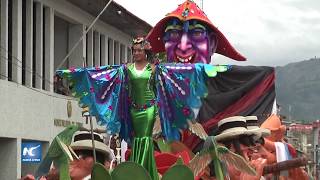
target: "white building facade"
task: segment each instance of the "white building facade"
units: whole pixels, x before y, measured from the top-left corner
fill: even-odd
[[[75,99],[71,97],[55,93],[54,76],[58,66],[84,33],[94,19],[108,2],[107,0],[0,0],[1,11],[0,44],[0,132],[0,179],[17,179],[28,173],[33,173],[39,163],[22,163],[22,144],[29,142],[41,143],[42,155],[44,155],[51,140],[70,123],[77,123],[87,126],[85,120],[81,116],[81,111]],[[95,24],[61,68],[89,66],[98,66],[125,62],[131,59],[131,51],[130,46],[132,38],[137,35],[144,35],[151,29],[150,25],[138,18],[118,4],[112,2],[105,12]]]

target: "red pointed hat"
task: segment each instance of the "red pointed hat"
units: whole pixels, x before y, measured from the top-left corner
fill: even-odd
[[[149,33],[147,37],[148,40],[151,44],[153,51],[156,53],[165,51],[164,43],[163,42],[163,38],[165,27],[169,21],[173,18],[177,18],[182,21],[186,21],[194,19],[198,20],[206,24],[211,30],[215,32],[218,42],[218,46],[216,52],[217,53],[233,59],[239,61],[244,61],[247,59],[236,51],[229,42],[223,34],[219,31],[217,27],[215,27],[205,14],[194,2],[190,0],[186,0],[183,4],[179,5],[177,9],[170,13],[166,15],[166,17],[159,21],[153,29]]]

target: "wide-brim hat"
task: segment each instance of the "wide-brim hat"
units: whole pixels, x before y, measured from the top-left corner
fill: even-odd
[[[247,59],[236,50],[230,43],[224,35],[218,29],[208,18],[204,12],[192,1],[186,0],[183,4],[179,5],[177,9],[170,13],[166,15],[166,17],[159,21],[147,35],[147,39],[151,44],[153,52],[157,53],[160,52],[164,52],[165,48],[163,40],[164,32],[167,24],[171,19],[176,18],[182,21],[186,21],[194,19],[199,21],[207,25],[215,34],[218,42],[217,45],[216,53],[220,54],[235,60],[240,61],[244,61]]]
[[[73,150],[91,150],[93,149],[91,137],[91,133],[86,131],[76,132],[73,138],[72,142],[70,146]],[[110,148],[103,142],[103,136],[97,133],[94,133],[94,136],[95,150],[104,154],[105,155],[110,156],[111,152]],[[83,137],[79,138],[78,137],[79,135]],[[87,139],[84,139],[85,138]]]
[[[245,118],[246,120],[248,133],[250,134],[250,133],[254,135],[255,137],[253,138],[258,139],[260,139],[258,138],[269,136],[271,133],[272,132],[268,129],[259,127],[258,123],[258,119],[257,116],[246,116]]]
[[[218,135],[215,136],[215,140],[217,141],[221,141],[233,139],[238,137],[242,135],[252,135],[253,133],[254,132],[249,132],[246,127],[246,119],[242,116],[233,116],[220,120],[218,123],[218,127],[219,131]]]

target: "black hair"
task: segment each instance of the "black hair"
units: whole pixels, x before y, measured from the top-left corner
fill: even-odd
[[[147,56],[147,60],[149,63],[153,63],[154,59],[154,53],[150,50],[145,50],[145,52]]]
[[[240,143],[241,144],[248,147],[253,146],[254,146],[256,142],[253,135],[242,135],[237,138],[233,139],[228,139],[220,142],[223,144],[229,149],[230,149],[232,144],[235,149],[235,152],[240,155],[243,156],[243,153],[240,147]]]
[[[260,138],[254,142],[261,144],[262,145],[266,144],[265,143],[265,141],[263,137]]]

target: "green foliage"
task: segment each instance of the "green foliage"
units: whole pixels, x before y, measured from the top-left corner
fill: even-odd
[[[128,161],[126,162],[120,163],[111,173],[112,180],[130,180],[134,179],[145,180],[151,180],[151,178],[149,174],[144,167],[143,167],[139,164],[132,162]]]
[[[91,175],[92,180],[110,180],[112,179],[110,174],[109,173],[102,164],[98,163],[96,163],[93,167]]]
[[[93,166],[92,175],[92,180],[130,180],[134,179],[141,180],[151,180],[151,178],[147,171],[140,165],[136,163],[127,161],[129,162],[124,162],[119,164],[111,173],[111,174],[106,170],[102,164],[97,163]],[[166,171],[162,178],[164,180],[194,180],[194,176],[191,170],[185,165],[179,164],[180,165],[175,165]]]
[[[157,139],[157,144],[161,152],[165,152],[170,153],[171,151],[170,145],[163,139],[159,139],[158,141]]]
[[[183,165],[174,165],[174,166],[167,170],[164,175],[163,174],[162,180],[194,180],[194,176],[192,172],[187,166]]]

